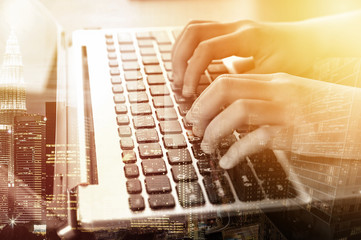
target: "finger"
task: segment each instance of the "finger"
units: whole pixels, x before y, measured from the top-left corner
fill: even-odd
[[[205,130],[201,146],[203,151],[207,153],[213,153],[221,139],[233,133],[237,129],[243,126],[251,126],[274,125],[285,125],[285,114],[284,107],[279,105],[279,103],[275,102],[259,100],[237,100],[228,107],[211,121]]]
[[[253,58],[236,58],[232,63],[232,67],[234,72],[235,70],[235,73],[244,73],[251,70],[255,68],[255,64]]]
[[[227,169],[233,168],[235,166],[247,156],[254,154],[263,150],[269,148],[269,144],[274,136],[283,128],[279,126],[262,126],[254,131],[249,133],[238,141],[233,144],[228,150],[225,155],[223,155],[219,162],[219,164],[222,168]]]
[[[192,55],[194,50],[198,45],[202,41],[222,35],[227,34],[234,31],[238,28],[239,23],[238,22],[234,23],[228,23],[224,24],[220,23],[208,23],[192,24],[187,27],[184,31],[183,35],[181,36],[177,45],[174,49],[172,57],[172,62],[174,79],[174,83],[178,86],[182,86],[184,74],[187,67],[187,62]]]
[[[196,122],[213,119],[224,107],[239,99],[249,99],[272,100],[274,95],[274,87],[270,81],[274,77],[270,75],[239,75],[241,74],[234,75],[226,74],[219,77],[204,91],[202,93],[193,104],[186,117],[187,121],[194,123]]]
[[[189,59],[188,64],[183,64],[186,68],[184,75],[183,92],[182,92],[185,97],[189,97],[195,94],[198,83],[200,77],[206,69],[212,60],[225,58],[234,55],[242,57],[249,57],[255,54],[256,49],[254,46],[257,41],[255,38],[255,31],[252,31],[252,29],[246,26],[240,31],[234,32],[227,34],[219,36],[200,42],[194,51],[191,57],[187,52],[187,56]]]

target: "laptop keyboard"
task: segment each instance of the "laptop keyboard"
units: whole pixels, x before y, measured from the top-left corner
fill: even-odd
[[[133,211],[142,211],[148,206],[153,210],[176,207],[176,201],[184,208],[204,205],[207,198],[211,204],[229,204],[235,202],[237,198],[241,201],[251,201],[260,200],[266,197],[275,198],[285,198],[288,184],[286,176],[279,165],[272,151],[267,152],[269,156],[266,160],[259,156],[248,159],[250,163],[244,162],[227,173],[219,167],[217,157],[206,154],[200,148],[201,139],[192,133],[192,124],[188,123],[184,117],[191,106],[194,99],[183,98],[180,90],[173,85],[171,57],[172,44],[178,32],[159,31],[151,32],[105,34],[105,44],[108,55],[110,79],[112,86],[113,97],[120,144],[124,166],[124,174],[127,179],[126,188],[129,195],[129,208]],[[213,61],[200,79],[197,91],[198,96],[218,75],[228,72],[221,61]],[[237,138],[232,135],[220,144],[220,149],[224,152]],[[171,181],[177,186],[173,190]],[[255,171],[260,177],[255,178]],[[205,188],[203,193],[200,184]],[[232,181],[234,188],[233,192],[231,187]]]

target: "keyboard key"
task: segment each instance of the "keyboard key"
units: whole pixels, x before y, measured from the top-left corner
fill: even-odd
[[[190,103],[190,104],[196,99],[192,98],[187,98],[183,97],[181,93],[176,93],[174,94],[175,100],[178,104],[185,103]]]
[[[210,201],[213,204],[222,204],[233,203],[235,200],[231,191],[228,181],[225,177],[224,175],[218,174],[213,174],[208,176],[204,176],[203,181],[203,183]]]
[[[185,118],[182,118],[182,122],[184,126],[185,129],[190,130],[192,129],[193,125],[193,124],[188,122]]]
[[[125,96],[122,94],[114,94],[113,99],[115,103],[125,103]]]
[[[139,148],[139,154],[142,159],[151,158],[158,158],[163,156],[163,153],[161,147],[159,143],[148,143],[144,144],[139,144],[138,150]]]
[[[140,70],[140,66],[139,66],[138,62],[134,61],[131,61],[127,62],[123,62],[122,67],[123,65],[123,69],[126,71],[133,70]]]
[[[144,65],[155,65],[159,64],[158,58],[154,56],[146,56],[142,57],[143,66]]]
[[[151,40],[138,40],[138,43],[139,47],[152,47],[153,45],[153,41]]]
[[[155,75],[151,75],[147,76],[147,81],[149,85],[161,85],[166,83],[163,75],[161,74],[153,74]]]
[[[151,107],[150,107],[149,103],[139,103],[135,104],[132,104],[130,108],[133,116],[138,115],[147,115],[152,113]]]
[[[108,59],[113,60],[117,59],[117,56],[115,52],[109,52],[108,55]]]
[[[106,44],[109,45],[113,45],[114,44],[114,40],[111,38],[107,38],[106,40]]]
[[[153,47],[147,47],[143,48],[140,48],[140,54],[143,56],[155,56],[156,54],[156,53]]]
[[[110,52],[115,52],[115,48],[114,45],[108,45],[107,47],[107,51]]]
[[[128,91],[130,92],[137,91],[145,91],[145,86],[143,82],[144,81],[129,81],[131,82],[127,82],[126,86]]]
[[[139,176],[139,172],[138,167],[136,164],[126,164],[124,167],[125,176],[128,178],[137,178]]]
[[[144,66],[145,73],[148,74],[161,74],[163,72],[160,66],[158,65],[148,65]]]
[[[120,125],[128,125],[129,123],[129,117],[126,115],[117,115],[117,124]]]
[[[163,44],[158,46],[159,50],[161,53],[170,52],[172,51],[172,45],[170,44]]]
[[[183,87],[177,86],[173,83],[169,84],[171,85],[171,90],[174,92],[181,93],[182,89],[182,88]]]
[[[153,117],[150,115],[146,116],[135,116],[133,119],[134,127],[135,129],[148,128],[153,128],[155,127],[155,123]]]
[[[106,33],[105,36],[106,39],[110,39],[114,37],[113,36],[111,33]]]
[[[203,138],[194,135],[192,131],[193,130],[189,130],[187,131],[186,132],[186,133],[188,140],[191,144],[200,143],[202,139]]]
[[[151,34],[155,39],[157,43],[161,45],[164,44],[171,44],[171,41],[167,33],[168,32],[160,31],[155,31],[157,32],[152,32]]]
[[[147,193],[151,194],[156,193],[166,193],[171,192],[171,187],[169,179],[166,175],[161,175],[159,176],[149,176],[145,178],[145,184],[147,192]]]
[[[159,141],[158,134],[156,130],[154,129],[140,129],[135,132],[136,138],[138,143],[142,143],[157,142]]]
[[[121,44],[131,44],[133,40],[132,39],[131,35],[128,33],[118,33],[117,38],[118,36],[118,43]]]
[[[198,179],[194,167],[190,164],[186,165],[179,165],[173,166],[171,171],[172,171],[173,180],[176,182],[183,181],[193,181]]]
[[[164,66],[167,72],[168,71],[172,71],[172,63],[170,62],[166,62],[165,61]]]
[[[119,76],[115,77],[113,77],[115,76],[111,77],[111,80],[112,84],[121,84],[122,82],[121,78]]]
[[[210,64],[207,69],[210,74],[219,73],[223,74],[228,72],[228,71],[224,64]]]
[[[169,91],[166,85],[154,85],[150,86],[150,92],[152,96],[156,96],[169,95]]]
[[[136,38],[139,39],[151,39],[153,38],[150,32],[137,32],[136,34]]]
[[[133,195],[129,197],[129,205],[131,210],[133,211],[137,211],[144,210],[145,206],[144,200],[142,196],[140,195]]]
[[[136,54],[134,53],[122,53],[121,56],[122,61],[137,61],[137,59],[138,59]]]
[[[176,186],[177,191],[178,199],[182,207],[186,208],[201,205],[203,205],[205,202],[203,194],[198,182],[181,182]]]
[[[134,144],[132,138],[128,137],[123,137],[120,139],[120,143],[122,150],[129,150],[134,148]]]
[[[118,133],[120,137],[130,137],[132,134],[131,128],[128,126],[119,126],[118,129]]]
[[[130,163],[135,163],[137,159],[136,156],[135,152],[132,150],[124,150],[122,153],[122,159],[123,163],[127,164]]]
[[[115,112],[118,114],[126,114],[127,112],[127,106],[124,104],[116,104],[115,107]]]
[[[161,53],[161,57],[164,62],[171,61],[172,60],[171,55],[171,53]]]
[[[173,82],[174,79],[173,76],[172,72],[168,71],[167,73],[167,77],[169,81]]]
[[[190,109],[192,105],[193,104],[187,103],[181,103],[180,105],[179,103],[178,109],[181,116],[185,116],[188,112]]]
[[[112,87],[113,93],[123,93],[123,91],[124,91],[122,86],[123,85],[117,84]]]
[[[118,61],[116,60],[110,60],[108,64],[110,65],[108,66],[112,68],[113,67],[118,67],[119,65],[118,66]]]
[[[165,174],[167,173],[167,169],[163,159],[150,159],[142,161],[141,165],[142,165],[143,172],[145,176],[154,175],[160,175]]]
[[[236,136],[232,134],[222,139],[221,140],[218,146],[220,147],[218,148],[225,149],[229,149],[237,140]]]
[[[135,49],[133,44],[120,44],[119,47],[121,53],[134,52],[135,52]]]
[[[167,155],[169,164],[173,165],[180,164],[188,164],[192,162],[192,159],[190,154],[188,150],[186,149],[170,149],[169,151],[168,149]]]
[[[124,73],[124,77],[126,81],[134,81],[143,79],[143,77],[140,71],[125,71]]]
[[[120,70],[117,68],[113,68],[115,67],[111,68],[110,69],[110,75],[112,76],[116,76],[120,75]]]
[[[148,102],[148,94],[147,96],[146,92],[130,92],[128,96],[129,98],[129,102],[132,103],[141,103]]]
[[[164,144],[166,148],[183,148],[187,147],[187,144],[183,135],[181,134],[178,134],[174,135],[165,135],[163,138]]]
[[[134,194],[141,193],[142,190],[141,183],[138,179],[129,179],[126,183],[127,190],[129,194]]]
[[[172,121],[161,121],[159,125],[160,127],[160,131],[163,135],[166,134],[172,134],[181,133],[182,131],[182,129],[178,121],[174,121],[174,120]]]
[[[149,204],[152,209],[159,209],[168,208],[172,208],[175,206],[175,202],[173,196],[170,194],[158,194],[156,195],[150,195],[150,196],[148,200]]]
[[[192,149],[194,156],[197,159],[205,159],[210,158],[210,155],[205,153],[205,152],[202,151],[199,143],[195,144],[193,144]]]
[[[158,108],[156,111],[156,115],[158,120],[160,121],[167,120],[176,120],[178,117],[176,111],[175,112],[174,108]]]
[[[169,97],[171,96],[155,96],[157,97],[153,97],[153,104],[155,108],[170,108],[174,110],[172,107],[173,107],[173,102],[171,98]]]

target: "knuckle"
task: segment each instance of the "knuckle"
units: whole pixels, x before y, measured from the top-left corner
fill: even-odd
[[[198,33],[200,29],[200,25],[198,24],[189,24],[188,27],[187,25],[184,33],[186,37],[187,36],[189,38],[197,38]]]
[[[239,99],[234,102],[235,106],[236,104],[237,113],[236,113],[238,118],[241,123],[245,124],[249,124],[249,117],[250,107],[247,100],[241,99]]]
[[[227,94],[228,90],[229,92],[230,79],[229,79],[227,74],[223,74],[223,75],[218,76],[214,81],[213,85],[214,87],[217,91],[218,92],[222,94]]]

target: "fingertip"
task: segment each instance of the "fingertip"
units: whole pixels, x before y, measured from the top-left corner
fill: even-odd
[[[194,96],[195,94],[195,89],[192,87],[185,85],[183,86],[182,95],[185,97],[189,98]]]
[[[207,154],[211,154],[215,151],[214,150],[209,143],[208,143],[204,141],[202,141],[201,146],[202,151],[206,153]]]
[[[219,161],[219,166],[224,169],[229,169],[233,167],[232,161],[226,156],[223,156]]]

